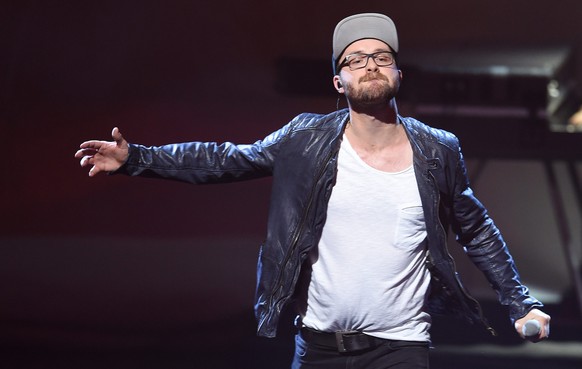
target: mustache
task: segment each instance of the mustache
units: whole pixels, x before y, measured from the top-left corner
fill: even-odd
[[[360,78],[359,83],[366,82],[373,80],[378,80],[389,81],[387,77],[379,73],[375,72],[371,73],[368,73]]]

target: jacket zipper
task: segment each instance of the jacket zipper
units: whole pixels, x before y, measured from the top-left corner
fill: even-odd
[[[272,302],[274,297],[278,291],[283,289],[283,283],[281,283],[283,270],[288,263],[291,256],[295,251],[300,236],[304,228],[307,217],[313,202],[314,193],[318,182],[322,177],[325,171],[325,169],[335,152],[330,151],[318,173],[312,186],[309,199],[298,227],[297,227],[292,239],[291,247],[287,253],[279,270],[276,281],[277,287],[269,297],[268,303],[269,311],[271,311],[272,307],[289,296],[280,296],[274,305]],[[298,277],[298,269],[296,267],[292,283],[295,284]],[[265,317],[263,317],[258,330],[260,330],[265,321]]]

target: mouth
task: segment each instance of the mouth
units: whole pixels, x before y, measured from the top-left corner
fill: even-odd
[[[361,83],[375,81],[383,81],[388,82],[388,80],[385,76],[376,74],[370,74],[362,77],[360,80]]]
[[[362,85],[367,85],[369,89],[370,88],[384,88],[388,83],[385,79],[377,78],[370,78],[372,79],[367,79],[363,81],[362,80]]]

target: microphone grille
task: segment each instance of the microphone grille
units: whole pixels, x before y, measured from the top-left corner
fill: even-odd
[[[523,325],[522,330],[523,335],[527,337],[533,336],[539,334],[541,327],[540,323],[536,320],[529,320]]]

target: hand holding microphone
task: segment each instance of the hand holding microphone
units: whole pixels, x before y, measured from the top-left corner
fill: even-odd
[[[522,338],[535,342],[541,341],[549,337],[550,329],[550,316],[539,310],[534,308],[525,316],[515,322],[515,328]]]

